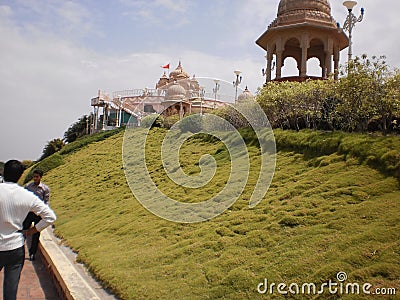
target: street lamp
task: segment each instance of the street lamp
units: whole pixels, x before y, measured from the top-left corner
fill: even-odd
[[[105,131],[106,113],[107,115],[107,105],[108,104],[104,103],[103,110],[103,114],[102,127],[102,131]]]
[[[205,95],[205,88],[204,86],[200,86],[200,114],[202,117],[203,113],[203,105],[202,107],[204,97]]]
[[[352,31],[354,27],[357,23],[362,21],[364,16],[364,8],[361,8],[361,15],[357,18],[353,13],[353,8],[357,5],[357,1],[344,1],[343,4],[347,9],[348,10],[348,14],[344,24],[343,29],[349,32],[349,41],[348,58],[348,62],[350,62],[352,58]]]
[[[233,81],[233,85],[235,88],[235,104],[237,103],[237,99],[238,87],[242,81],[242,76],[240,76],[241,72],[242,71],[237,70],[235,71],[234,72],[235,76],[236,74],[236,79],[237,80]]]
[[[216,108],[217,94],[218,90],[219,92],[220,87],[219,80],[217,79],[214,80],[215,86],[213,89],[213,92],[215,97],[214,100],[214,104],[213,108],[215,109]]]
[[[116,127],[119,128],[122,122],[121,123],[121,119],[122,115],[121,116],[122,108],[122,103],[121,99],[122,99],[121,95],[118,95],[118,108],[116,118]]]
[[[192,102],[194,98],[194,91],[191,89],[188,90],[189,94],[189,115],[192,114]]]
[[[264,68],[261,70],[263,78],[264,77],[266,77],[266,83],[268,83],[268,70],[269,66],[268,63],[269,65],[268,58],[268,54],[267,54],[264,56],[267,61],[267,69],[264,69]],[[271,64],[273,65],[269,68],[271,68],[271,72],[274,71],[275,67],[275,61]]]
[[[180,106],[179,115],[180,119],[183,119],[184,115],[183,104],[184,96],[181,96],[180,99]]]

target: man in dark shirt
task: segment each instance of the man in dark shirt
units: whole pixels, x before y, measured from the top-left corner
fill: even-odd
[[[50,195],[50,190],[48,186],[41,182],[43,175],[43,171],[37,169],[33,171],[33,181],[25,186],[26,189],[32,192],[42,200],[45,204],[49,205]],[[31,244],[29,248],[29,259],[34,261],[37,250],[40,236],[39,232],[32,235],[32,239]],[[32,222],[36,225],[41,219],[40,217],[31,212],[30,212],[24,222],[24,229],[30,228]]]

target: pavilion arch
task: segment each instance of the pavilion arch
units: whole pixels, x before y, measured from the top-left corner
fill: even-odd
[[[145,104],[144,107],[143,111],[147,113],[155,113],[156,111],[153,106],[154,105],[149,104]]]
[[[299,55],[300,44],[300,40],[298,38],[294,37],[289,37],[285,42],[284,46],[282,66],[287,57],[291,57],[295,59],[297,63],[298,68],[300,68],[301,59],[301,55]]]
[[[282,66],[282,76],[285,77],[294,77],[299,75],[298,63],[296,59],[293,57],[290,56],[286,57]]]
[[[284,66],[284,62],[288,57],[292,57],[296,60],[299,72],[297,76],[306,79],[309,75],[307,71],[307,61],[311,58],[316,57],[319,61],[319,65],[321,69],[321,73],[317,78],[328,78],[329,74],[334,72],[336,80],[338,75],[339,53],[339,47],[335,44],[333,39],[328,37],[324,37],[318,30],[314,30],[314,32],[304,29],[298,31],[299,37],[296,36],[291,33],[284,36],[275,36],[270,45],[267,45],[267,82],[271,80],[272,61],[275,56],[276,64],[276,73],[275,80],[282,80],[282,69]],[[334,62],[334,70],[332,70],[332,59]]]
[[[307,75],[311,77],[321,77],[321,75],[323,71],[321,66],[321,62],[319,58],[315,57],[310,57],[307,61]]]

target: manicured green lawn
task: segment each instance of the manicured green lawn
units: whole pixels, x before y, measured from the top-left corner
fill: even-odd
[[[234,205],[221,215],[209,221],[195,224],[181,224],[163,220],[149,212],[133,197],[124,177],[121,150],[124,133],[119,133],[104,140],[90,144],[76,152],[63,157],[64,164],[46,174],[44,180],[52,189],[51,204],[58,216],[56,232],[70,246],[78,252],[78,259],[86,264],[96,277],[123,299],[281,299],[278,293],[262,295],[257,293],[257,285],[266,278],[270,282],[287,284],[313,282],[317,284],[335,279],[338,272],[347,272],[349,282],[368,282],[377,287],[395,287],[400,294],[400,199],[399,180],[378,169],[369,167],[365,159],[361,160],[345,150],[311,154],[290,146],[278,152],[275,176],[267,194],[261,203],[253,209],[247,208],[252,189],[255,185],[259,152],[256,147],[250,147],[252,171],[244,193]],[[229,174],[230,163],[221,144],[192,139],[183,145],[180,155],[183,169],[189,174],[199,173],[198,160],[203,153],[213,154],[219,164],[215,177],[206,187],[196,190],[176,186],[163,172],[159,146],[165,131],[161,129],[151,130],[146,155],[149,171],[160,189],[167,194],[186,202],[201,201],[221,189]],[[295,133],[276,131],[279,151],[285,140],[292,140]],[[343,296],[343,299],[376,299],[369,296]],[[314,299],[318,296],[300,295],[285,299]],[[356,145],[361,137],[346,135]],[[317,299],[338,299],[326,294]],[[315,133],[301,132],[302,137]]]

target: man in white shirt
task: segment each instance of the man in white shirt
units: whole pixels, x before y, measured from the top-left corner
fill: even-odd
[[[23,172],[24,168],[21,162],[14,160],[10,160],[4,166],[4,183],[0,184],[0,272],[4,267],[3,296],[3,300],[16,300],[18,285],[25,258],[25,254],[24,245],[25,239],[24,235],[30,235],[41,231],[50,225],[56,220],[56,216],[50,208],[34,194],[20,186],[17,183]],[[29,212],[33,212],[43,218],[40,222],[30,229],[23,231],[23,221]]]

